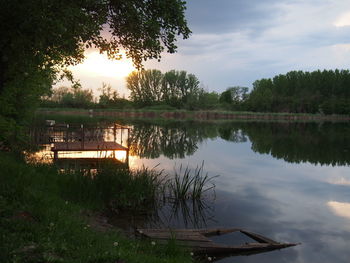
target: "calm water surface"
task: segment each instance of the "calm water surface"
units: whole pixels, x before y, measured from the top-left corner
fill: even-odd
[[[178,214],[169,217],[170,212],[165,208],[160,213],[158,224],[176,227],[235,227],[244,228],[264,235],[280,242],[302,242],[300,246],[257,255],[227,258],[219,262],[350,262],[350,125],[346,123],[278,123],[255,122],[237,123],[204,123],[200,124],[192,122],[170,123],[161,125],[144,122],[127,123],[133,126],[132,147],[131,167],[139,167],[143,165],[150,167],[156,166],[170,173],[181,165],[194,169],[204,161],[204,169],[210,176],[221,175],[213,180],[216,186],[216,198],[208,197],[208,201],[204,204],[207,208],[189,207],[189,211],[178,208]],[[235,233],[215,239],[227,244],[235,244],[243,239]]]
[[[158,217],[150,220],[135,220],[134,226],[179,227],[214,227],[243,228],[266,236],[279,242],[303,243],[299,246],[257,255],[226,258],[220,262],[346,262],[350,259],[350,123],[299,123],[239,122],[204,123],[186,122],[165,122],[161,123],[140,121],[122,123],[131,126],[130,168],[145,166],[164,170],[171,174],[182,165],[194,169],[204,161],[204,171],[210,176],[220,175],[211,181],[216,185],[215,192],[209,192],[205,202],[194,205],[164,206],[158,213]],[[248,241],[235,233],[215,238],[218,243],[233,244]]]

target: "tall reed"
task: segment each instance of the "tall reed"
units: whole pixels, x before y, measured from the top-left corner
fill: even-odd
[[[180,200],[186,200],[190,199],[195,200],[199,200],[203,198],[204,193],[215,188],[215,184],[211,183],[214,178],[218,176],[209,177],[207,173],[203,175],[204,161],[199,167],[198,165],[192,174],[191,170],[188,166],[183,170],[182,164],[178,172],[175,168],[174,171],[174,177],[168,181],[169,195],[174,198]],[[207,185],[210,183],[210,186]]]

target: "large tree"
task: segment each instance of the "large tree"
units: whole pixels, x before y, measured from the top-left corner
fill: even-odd
[[[189,74],[185,71],[181,71],[171,70],[163,74],[158,70],[155,69],[151,70],[133,71],[126,79],[127,87],[130,91],[130,99],[140,106],[146,106],[160,104],[165,104],[176,107],[185,107],[192,109],[197,106],[202,89],[199,86],[199,80],[195,75]]]
[[[21,126],[29,112],[29,107],[42,95],[49,90],[53,82],[57,80],[67,66],[79,63],[84,59],[84,48],[96,48],[108,54],[110,58],[119,58],[121,49],[125,50],[127,57],[132,58],[136,66],[140,68],[143,61],[151,58],[160,59],[162,52],[166,50],[171,53],[176,51],[176,37],[188,38],[190,31],[184,16],[185,2],[180,0],[55,0],[0,0],[0,30],[1,34],[0,43],[0,142],[3,146],[11,140],[17,140],[14,131]]]

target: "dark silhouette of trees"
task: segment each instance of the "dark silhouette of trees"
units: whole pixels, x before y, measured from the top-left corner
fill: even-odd
[[[94,0],[73,1],[69,0],[50,0],[38,1],[2,0],[0,11],[0,105],[0,146],[10,148],[21,138],[19,128],[27,122],[40,97],[49,91],[52,84],[63,75],[71,79],[71,74],[66,70],[67,66],[78,64],[84,59],[84,48],[93,47],[107,53],[109,57],[117,59],[121,56],[120,49],[125,50],[127,56],[132,58],[136,66],[140,69],[142,61],[153,58],[160,59],[161,53],[165,50],[171,53],[176,51],[176,37],[188,38],[190,34],[184,14],[185,8],[185,2],[180,0],[169,0],[165,1],[151,0],[108,0],[104,1]]]
[[[318,70],[313,72],[291,71],[284,75],[280,75],[276,76],[272,79],[264,79],[258,80],[253,83],[253,89],[247,101],[248,109],[253,111],[272,112],[316,113],[335,114],[350,114],[350,74],[349,70],[326,70],[322,71]]]

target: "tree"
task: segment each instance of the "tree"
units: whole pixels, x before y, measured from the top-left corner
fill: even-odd
[[[219,102],[219,94],[215,92],[208,92],[201,88],[200,91],[198,105],[199,103],[199,108],[204,109],[216,109]]]
[[[130,74],[126,79],[127,87],[130,91],[130,99],[134,102],[140,106],[148,106],[161,101],[162,99],[161,87],[163,78],[161,71],[157,70],[143,70],[139,71],[135,71]]]
[[[166,72],[163,77],[162,88],[162,93],[163,99],[162,99],[166,104],[177,107],[180,103],[179,104],[180,91],[178,88],[178,84],[179,76],[178,72],[174,70],[173,70]]]
[[[200,97],[203,92],[199,86],[200,82],[197,77],[193,74],[188,74],[186,78],[186,92],[184,96],[184,103],[187,108],[191,110],[192,110],[199,106]]]
[[[224,92],[221,93],[220,98],[220,102],[227,105],[232,109],[237,110],[241,110],[242,108],[243,102],[244,104],[248,97],[248,88],[246,87],[236,86],[235,86],[227,88]]]
[[[13,130],[25,123],[26,117],[30,116],[29,105],[35,105],[39,97],[47,93],[52,85],[59,77],[64,75],[71,79],[71,75],[64,69],[68,66],[80,63],[84,57],[84,48],[93,47],[107,53],[110,58],[120,58],[120,51],[122,47],[125,51],[127,56],[131,58],[139,69],[143,61],[151,58],[160,59],[164,49],[171,53],[176,51],[176,38],[180,35],[187,39],[190,34],[184,14],[185,2],[180,0],[168,0],[164,1],[154,0],[84,0],[80,1],[62,0],[45,0],[41,1],[31,0],[24,1],[18,0],[2,0],[0,12],[0,65],[0,141],[10,147],[10,137],[14,143],[18,139]]]
[[[119,95],[117,91],[112,89],[111,85],[110,84],[102,83],[102,87],[100,89],[101,93],[99,97],[99,105],[103,107],[105,107],[109,106],[115,102],[119,97]]]
[[[84,89],[79,85],[74,85],[70,87],[63,86],[53,89],[50,95],[42,98],[43,103],[49,105],[68,107],[81,108],[87,108],[93,106],[93,94],[92,90],[88,90]]]
[[[189,74],[185,71],[180,71],[172,70],[162,74],[161,71],[153,69],[154,70],[144,70],[132,72],[126,79],[127,87],[130,91],[130,99],[140,106],[148,106],[161,103],[176,107],[186,107],[190,109],[195,108],[198,103],[200,94],[199,81],[195,75]]]
[[[261,79],[253,83],[254,88],[249,97],[248,103],[251,110],[260,111],[286,112],[309,113],[344,114],[350,114],[350,70],[326,70],[322,71],[318,70],[313,72],[291,71],[284,75],[280,75],[276,76],[272,79]]]

